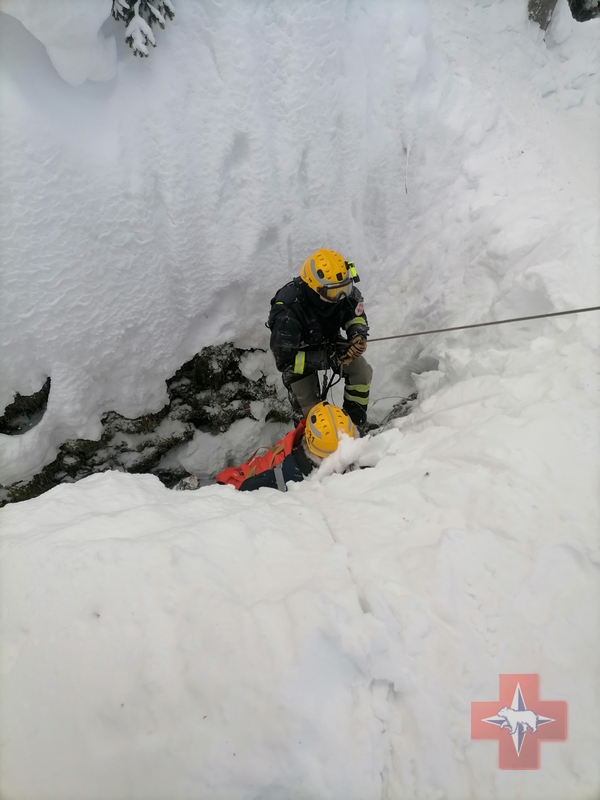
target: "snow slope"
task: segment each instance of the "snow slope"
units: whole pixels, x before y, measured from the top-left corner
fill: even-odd
[[[487,364],[452,354],[440,367],[457,381],[432,395],[396,429],[369,440],[344,443],[337,467],[352,459],[376,467],[343,475],[320,475],[283,495],[272,490],[240,495],[229,487],[211,487],[192,492],[169,492],[153,477],[105,473],[2,510],[3,699],[1,712],[3,797],[318,798],[592,798],[598,794],[598,565],[598,361],[580,340],[598,336],[598,325],[580,323],[507,354],[490,349]],[[539,672],[544,698],[569,701],[569,741],[543,745],[540,771],[504,772],[497,770],[497,744],[470,741],[470,701],[496,698],[499,672]],[[426,373],[419,383],[424,396],[433,376]]]
[[[317,475],[284,495],[270,490],[238,495],[227,486],[171,493],[151,476],[102,474],[1,510],[1,790],[4,798],[223,798],[595,798],[600,790],[597,754],[600,741],[599,631],[599,322],[595,314],[373,345],[368,352],[377,370],[376,397],[396,395],[417,384],[419,409],[380,437],[344,443]],[[320,209],[294,201],[293,258],[276,264],[277,238],[270,244],[273,262],[253,294],[241,271],[228,295],[217,293],[220,260],[205,262],[213,313],[192,335],[197,319],[182,312],[176,333],[168,310],[150,325],[139,304],[139,361],[149,368],[214,337],[259,335],[239,309],[259,308],[315,237],[328,233],[361,254],[374,333],[599,304],[598,275],[598,23],[570,22],[563,1],[545,42],[516,0],[497,3],[435,0],[429,25],[423,3],[350,5],[348,13],[369,48],[363,54],[372,79],[364,93],[370,148],[322,145],[324,194],[345,184],[348,206]],[[500,673],[539,673],[543,698],[569,702],[568,741],[542,744],[539,771],[499,771],[496,743],[470,740],[470,702],[496,699]],[[319,12],[308,4],[289,11],[262,32],[288,65],[300,56],[288,39]],[[65,382],[64,430],[76,409],[85,424],[103,391],[115,391],[108,371],[89,374],[89,405]],[[302,124],[309,125],[324,91],[358,109],[355,95],[344,95],[342,71],[332,85],[317,77]],[[190,217],[170,240],[191,273],[198,243]],[[246,5],[201,6],[232,25],[219,31],[241,38]],[[99,312],[80,328],[102,349],[117,334]],[[351,153],[356,160],[359,223],[351,227],[351,177],[332,168]],[[239,193],[259,191],[274,176],[240,169]],[[238,219],[223,247],[251,246],[250,222]],[[98,182],[79,189],[101,221],[107,208],[97,201]],[[110,363],[123,374],[133,369],[127,346]],[[160,84],[168,64],[156,61],[141,71]],[[262,62],[248,83],[258,92],[268,71]],[[156,173],[161,181],[179,155],[174,148]],[[148,293],[156,290],[158,260],[149,264]],[[81,285],[65,266],[63,291]],[[105,248],[118,248],[118,228],[105,236]],[[338,475],[350,461],[371,468]],[[238,61],[218,61],[229,70],[243,66],[243,48]],[[64,333],[57,310],[44,317]],[[82,348],[73,343],[72,364],[81,364]],[[194,39],[192,19],[177,35]],[[28,356],[29,381],[41,363]],[[253,220],[269,219],[259,200]],[[409,79],[409,64],[427,67]],[[266,13],[260,5],[252,18],[259,24]],[[163,284],[180,291],[173,273]],[[400,88],[414,87],[408,104]]]

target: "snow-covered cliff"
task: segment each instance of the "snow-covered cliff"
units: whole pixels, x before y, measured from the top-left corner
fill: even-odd
[[[6,798],[34,797],[421,798],[590,798],[598,795],[598,480],[598,318],[581,316],[369,346],[375,401],[417,386],[420,405],[394,429],[372,439],[348,442],[312,477],[285,496],[269,489],[245,496],[220,485],[183,493],[167,491],[155,478],[108,472],[1,510],[1,782]],[[117,77],[71,87],[56,74],[43,47],[12,17],[1,16],[2,160],[2,405],[53,378],[48,408],[40,423],[22,436],[0,437],[0,482],[31,474],[51,458],[64,437],[94,435],[104,409],[134,415],[164,403],[163,380],[202,346],[233,339],[240,346],[265,345],[267,300],[313,247],[327,245],[353,257],[360,269],[374,335],[598,304],[598,63],[600,20],[577,25],[561,0],[546,36],[528,19],[522,1],[306,2],[179,2],[176,17],[148,61],[136,61],[119,38]],[[496,698],[499,673],[539,673],[544,697],[569,703],[568,741],[545,743],[540,770],[498,770],[496,743],[470,740],[470,703]],[[195,438],[180,456],[191,469],[203,443]],[[372,468],[339,475],[350,460]],[[115,35],[110,21],[99,34]]]

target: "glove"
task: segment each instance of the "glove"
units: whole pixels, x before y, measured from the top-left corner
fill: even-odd
[[[367,338],[360,334],[355,334],[350,341],[344,353],[343,353],[338,356],[341,366],[348,366],[354,359],[362,355],[367,350]]]

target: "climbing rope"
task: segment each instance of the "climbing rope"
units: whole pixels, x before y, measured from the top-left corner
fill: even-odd
[[[323,387],[320,393],[321,402],[325,402],[329,393],[332,389],[335,386],[341,381],[342,377],[342,372],[341,367],[338,373],[333,371],[331,377],[328,381],[328,371],[326,371],[323,380]]]
[[[401,334],[374,338],[369,338],[369,344],[380,341],[405,338],[439,333],[498,325],[523,321],[554,317],[600,310],[600,306],[585,308],[528,316],[488,322],[424,331]]]

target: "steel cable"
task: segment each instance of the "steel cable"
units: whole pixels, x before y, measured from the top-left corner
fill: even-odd
[[[369,338],[369,344],[380,341],[405,338],[447,332],[498,325],[516,322],[561,316],[600,310],[599,306],[564,311],[547,313],[495,321],[480,323],[416,332],[373,338]]]

